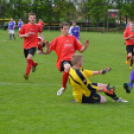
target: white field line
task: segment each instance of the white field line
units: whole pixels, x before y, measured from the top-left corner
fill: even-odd
[[[36,85],[61,85],[61,83],[10,83],[0,82],[0,85],[21,85],[26,84],[24,85],[28,84],[27,85],[29,84]]]

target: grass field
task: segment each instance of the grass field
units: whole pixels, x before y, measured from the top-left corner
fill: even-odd
[[[105,67],[110,67],[113,69],[105,75],[100,75],[89,78],[93,82],[106,83],[110,83],[115,86],[117,95],[129,101],[128,103],[113,103],[111,98],[107,97],[108,101],[106,104],[82,104],[72,103],[71,100],[73,100],[72,92],[71,88],[69,84],[67,89],[61,97],[57,97],[56,92],[61,86],[62,73],[60,73],[56,67],[56,60],[57,58],[55,52],[53,52],[49,55],[35,55],[34,60],[36,63],[37,61],[39,65],[35,73],[31,73],[28,81],[24,81],[23,75],[25,72],[26,66],[26,62],[23,53],[22,45],[24,40],[17,37],[18,31],[16,31],[16,40],[9,40],[8,31],[0,30],[0,134],[134,134],[134,123],[133,118],[134,114],[133,101],[133,90],[131,94],[127,94],[123,88],[123,83],[129,81],[129,77],[131,70],[129,70],[129,66],[125,64],[126,55],[125,52],[125,47],[123,37],[123,33],[112,33],[90,32],[81,32],[81,42],[87,39],[91,40],[90,41],[90,45],[87,50],[83,53],[84,57],[84,64],[83,68],[93,70],[99,70],[107,68]],[[44,31],[44,35],[46,40],[52,41],[56,36],[60,35],[60,32],[54,31]]]

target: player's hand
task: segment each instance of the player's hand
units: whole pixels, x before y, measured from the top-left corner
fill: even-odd
[[[29,32],[25,34],[25,37],[29,37],[30,36],[30,32]]]
[[[132,33],[129,37],[130,38],[134,37],[133,36]]]
[[[49,41],[46,41],[45,43],[46,47],[50,47],[50,45]]]
[[[111,68],[105,68],[107,69],[100,70],[100,74],[106,74],[106,72],[111,70]]]
[[[84,46],[87,47],[88,47],[90,42],[88,41],[90,40],[86,40],[85,42],[84,40]]]

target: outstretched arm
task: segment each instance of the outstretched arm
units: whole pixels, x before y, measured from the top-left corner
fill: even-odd
[[[86,40],[85,42],[84,40],[84,47],[83,45],[80,51],[80,52],[84,52],[87,48],[88,47],[90,42],[88,41],[90,40]]]

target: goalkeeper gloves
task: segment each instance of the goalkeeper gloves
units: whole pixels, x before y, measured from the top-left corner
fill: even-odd
[[[111,68],[107,68],[103,70],[100,70],[100,74],[105,74],[106,72],[111,70]]]

